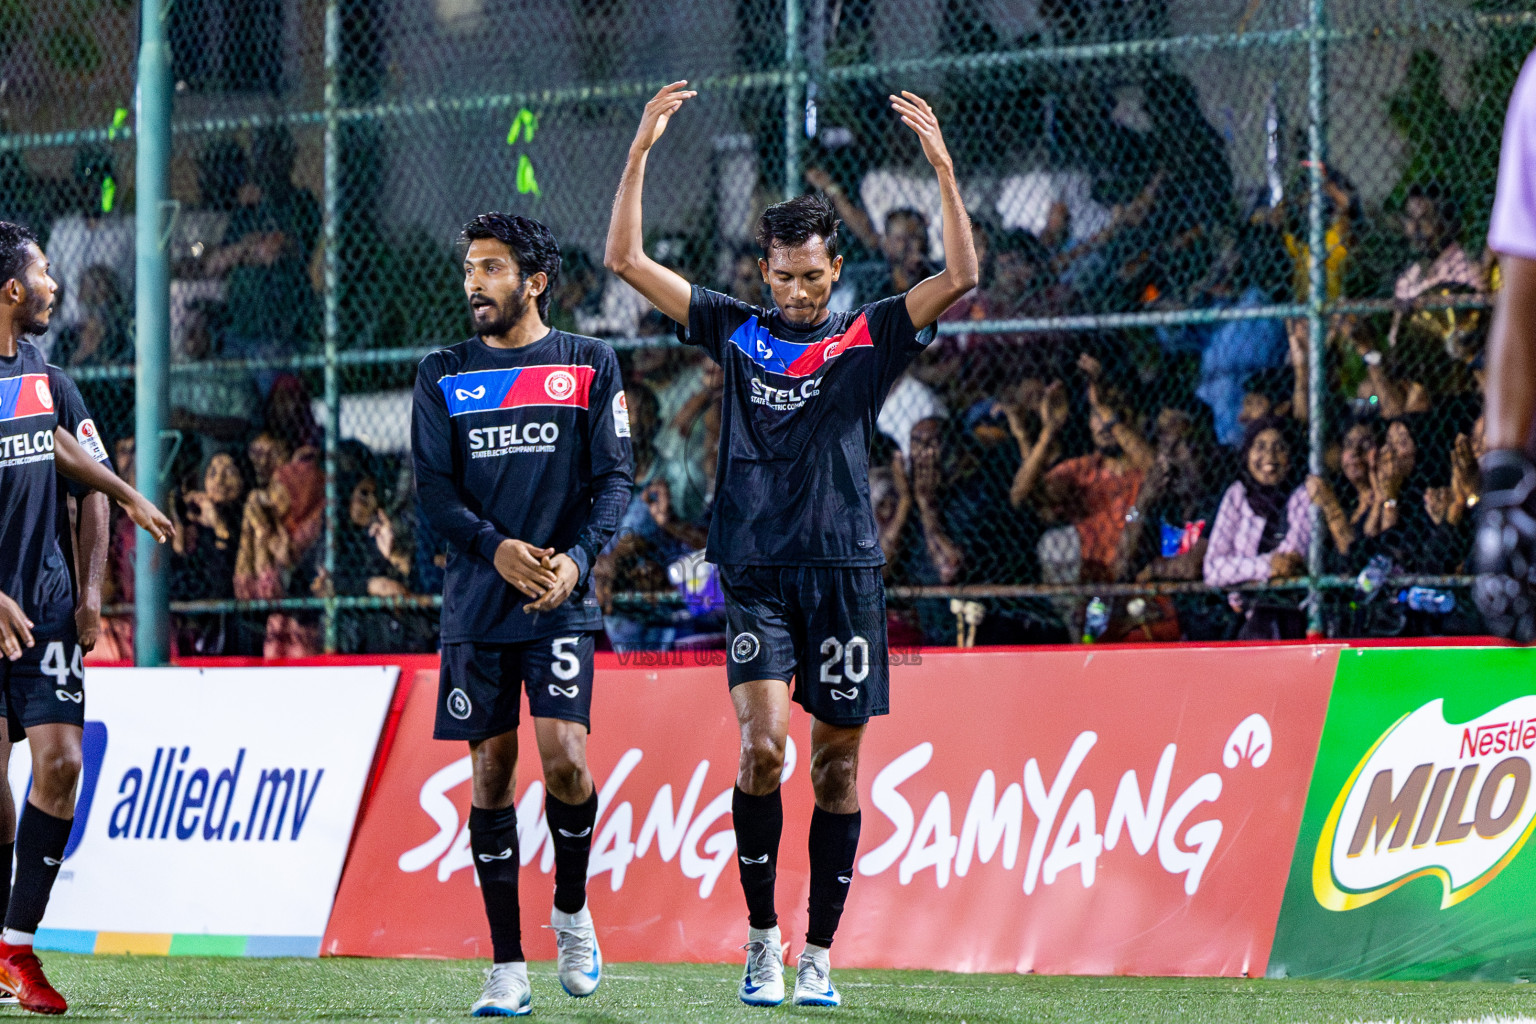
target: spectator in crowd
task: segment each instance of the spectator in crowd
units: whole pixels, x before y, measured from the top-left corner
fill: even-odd
[[[724,292],[732,297],[757,307],[763,307],[771,300],[766,291],[759,262],[760,256],[754,248],[747,246],[739,246],[732,252],[728,267],[728,278]]]
[[[561,252],[561,271],[550,306],[550,326],[554,329],[578,334],[578,316],[590,320],[599,316],[602,296],[602,273],[586,251],[578,247],[568,247]]]
[[[1220,587],[1280,580],[1305,574],[1305,556],[1311,537],[1310,500],[1306,486],[1293,486],[1291,451],[1284,422],[1272,417],[1250,423],[1241,448],[1239,478],[1224,492],[1204,558],[1204,579],[1208,586]],[[1278,598],[1255,600],[1234,595],[1233,604],[1244,616],[1240,639],[1269,639],[1298,638],[1305,634],[1305,613]]]
[[[235,457],[227,452],[217,452],[205,460],[200,485],[172,497],[172,513],[178,529],[173,541],[173,594],[180,600],[222,600],[235,598],[234,581],[247,483]],[[241,625],[236,616],[224,613],[190,616],[177,622],[177,647],[181,652],[208,655],[253,653],[237,634]]]
[[[246,439],[260,418],[260,398],[253,377],[242,370],[204,370],[194,373],[171,374],[168,398],[171,428],[193,435],[191,442],[200,447],[204,459]],[[215,344],[222,307],[211,302],[197,302],[188,310],[183,354],[190,363],[216,358]]]
[[[1155,451],[1134,427],[1135,412],[1124,394],[1103,384],[1101,363],[1084,353],[1079,364],[1088,380],[1089,426],[1094,452],[1061,462],[1045,474],[1037,499],[1047,516],[1066,516],[1075,527],[1080,541],[1081,579],[1086,582],[1114,582],[1120,539],[1129,509],[1134,505],[1145,473],[1155,463]],[[1054,399],[1049,421],[1054,424],[1063,419],[1061,402]]]
[[[632,382],[625,387],[635,465],[632,498],[615,532],[593,567],[594,593],[603,606],[608,637],[615,650],[669,650],[689,637],[723,628],[714,616],[696,614],[696,608],[659,603],[641,607],[614,608],[613,597],[615,590],[666,591],[680,585],[688,598],[690,582],[698,583],[697,574],[713,570],[700,560],[686,565],[689,556],[705,547],[706,528],[675,516],[672,505],[671,490],[655,456],[654,440],[658,429],[658,402],[646,385]],[[678,566],[676,585],[670,572]]]
[[[869,294],[857,296],[859,302],[874,301],[880,298],[903,293],[933,273],[933,266],[929,259],[930,243],[928,217],[912,207],[896,207],[885,214],[882,230],[877,231],[869,214],[849,197],[828,172],[820,168],[809,168],[805,175],[807,182],[827,195],[845,226],[868,251],[881,253],[886,264],[885,276],[870,287]]]
[[[136,540],[136,525],[118,504],[112,503],[107,560],[103,575],[102,598],[103,606],[133,604],[135,592],[134,565]],[[132,662],[134,658],[133,634],[135,624],[131,614],[103,615],[100,635],[93,653],[97,659],[113,662]],[[120,477],[131,487],[136,487],[136,444],[132,434],[124,434],[113,448],[113,466]]]
[[[321,429],[315,418],[310,394],[302,379],[293,373],[283,373],[274,379],[266,403],[264,419],[267,431],[284,441],[292,452],[297,453],[305,447],[319,447],[323,442]]]
[[[375,468],[351,468],[342,478],[337,492],[346,495],[347,504],[338,516],[334,575],[327,573],[319,558],[312,559],[316,564],[311,590],[316,596],[364,596],[391,599],[410,596],[408,582],[412,561],[408,547],[402,542],[395,520],[385,511]],[[424,650],[431,644],[424,621],[402,609],[343,610],[338,621],[338,648],[345,653],[381,653]]]
[[[262,430],[247,444],[246,455],[252,471],[252,483],[254,489],[266,489],[269,485],[277,468],[289,461],[293,454],[293,449],[285,438],[269,430]]]
[[[713,502],[721,423],[722,396],[724,385],[723,368],[705,357],[698,388],[657,436],[658,467],[668,482],[680,479],[687,504],[679,504],[693,518],[698,518]]]
[[[1414,259],[1398,276],[1393,287],[1393,297],[1396,307],[1388,337],[1388,347],[1396,352],[1400,345],[1412,346],[1425,340],[1411,337],[1405,326],[1412,313],[1430,299],[1461,294],[1481,294],[1487,290],[1482,265],[1470,258],[1461,242],[1462,225],[1458,204],[1446,189],[1434,183],[1411,186],[1407,191],[1402,213],[1402,231]],[[1420,364],[1437,365],[1436,353],[1412,352],[1398,355],[1400,360],[1417,372]]]
[[[1378,442],[1378,432],[1374,420],[1353,422],[1345,431],[1339,453],[1340,476],[1353,493],[1353,500],[1348,506],[1335,489],[1325,478],[1314,475],[1308,477],[1307,488],[1312,502],[1320,507],[1336,556],[1329,559],[1330,564],[1348,565],[1351,551],[1364,530],[1367,517],[1375,507],[1371,468]]]
[[[86,273],[96,266],[110,271],[120,294],[131,288],[135,272],[134,227],[130,220],[112,211],[116,181],[110,156],[102,149],[88,147],[78,150],[74,159],[74,175],[65,200],[66,213],[53,222],[46,245],[51,275],[59,284],[62,292],[49,334],[42,339],[46,352],[58,364],[60,357],[51,352],[67,332],[77,331],[85,319]],[[100,340],[110,345],[112,338],[104,336]]]
[[[314,448],[302,450],[274,470],[268,487],[252,490],[245,504],[234,581],[236,596],[245,600],[268,600],[308,596],[313,575],[296,571],[319,537],[322,524],[324,477]],[[304,656],[318,652],[318,632],[313,616],[272,612],[267,618],[264,654],[268,657]]]
[[[1165,349],[1200,352],[1200,378],[1195,394],[1210,407],[1215,420],[1216,437],[1221,444],[1235,446],[1243,440],[1241,416],[1250,378],[1263,371],[1285,367],[1288,347],[1283,321],[1271,319],[1250,319],[1226,321],[1158,332]],[[1222,248],[1206,281],[1195,290],[1191,305],[1215,309],[1235,309],[1261,307],[1275,301],[1274,256],[1268,231],[1249,227]]]
[[[1155,420],[1156,457],[1129,512],[1118,550],[1117,577],[1128,582],[1185,582],[1201,580],[1210,531],[1217,515],[1217,501],[1209,492],[1203,479],[1206,466],[1194,418],[1182,410],[1165,406]],[[1159,640],[1225,640],[1229,616],[1224,605],[1214,607],[1205,595],[1179,594],[1173,597],[1139,597],[1117,600],[1106,639]]]
[[[207,275],[225,279],[228,328],[224,350],[230,357],[267,357],[302,352],[316,336],[318,309],[308,270],[317,243],[321,224],[320,206],[312,193],[292,182],[297,147],[286,127],[257,130],[251,142],[251,180],[239,188],[239,206],[230,216],[223,244],[208,256]],[[271,386],[270,376],[257,375],[264,391]]]
[[[129,331],[131,316],[116,275],[110,266],[100,263],[89,266],[80,277],[76,312],[78,319],[61,333],[51,357],[58,365],[68,368],[95,365],[116,364],[131,361],[133,351]]]

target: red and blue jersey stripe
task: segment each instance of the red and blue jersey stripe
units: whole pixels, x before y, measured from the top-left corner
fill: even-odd
[[[54,413],[54,401],[48,385],[47,373],[28,373],[16,376],[0,379],[0,422]]]
[[[774,337],[755,315],[739,326],[727,339],[765,371],[786,376],[800,378],[811,376],[820,371],[832,359],[853,348],[872,348],[873,344],[866,317],[861,313],[843,333],[831,335],[815,343],[799,344]]]
[[[473,371],[444,376],[436,382],[444,395],[450,416],[524,407],[549,406],[588,409],[594,372],[590,365],[539,365],[533,366]]]

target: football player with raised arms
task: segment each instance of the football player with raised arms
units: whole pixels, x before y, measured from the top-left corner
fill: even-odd
[[[926,101],[908,91],[890,98],[891,107],[918,137],[940,185],[946,267],[904,293],[840,314],[827,310],[841,268],[837,219],[826,197],[810,193],[767,208],[758,222],[759,267],[775,307],[760,308],[693,284],[647,256],[643,248],[641,191],[648,154],[693,92],[677,81],[649,100],[626,162],[612,212],[604,263],[680,325],[679,339],[700,347],[723,368],[725,380],[716,492],[707,545],[708,559],[719,567],[728,620],[727,680],[740,728],[740,758],[732,806],[740,876],[748,910],[747,963],[738,996],[750,1005],[776,1005],[786,997],[774,889],[783,814],[779,788],[792,696],[812,716],[810,772],[815,798],[810,827],[809,926],[792,997],[797,1005],[838,1006],[841,997],[831,982],[829,951],[850,888],[861,825],[856,781],[860,745],[868,720],[888,711],[888,658],[881,550],[868,492],[868,457],[875,419],[893,383],[933,336],[938,316],[977,283],[978,271],[970,224],[938,121]]]
[[[19,225],[0,221],[0,654],[0,705],[7,742],[30,741],[33,767],[32,784],[14,836],[15,873],[0,939],[0,988],[14,995],[24,1009],[43,1014],[65,1013],[68,1004],[47,980],[32,946],[71,833],[85,719],[82,654],[76,619],[76,585],[61,543],[61,474],[119,502],[136,522],[163,543],[173,532],[169,519],[96,459],[105,452],[87,453],[67,427],[61,376],[26,337],[46,333],[57,288],[34,234]]]
[[[546,789],[545,811],[555,852],[555,891],[551,922],[558,948],[557,977],[570,996],[587,996],[600,984],[601,956],[586,898],[586,879],[598,798],[585,760],[592,694],[594,633],[604,627],[589,572],[629,503],[633,468],[629,424],[617,357],[607,344],[547,327],[548,305],[561,268],[556,239],[543,224],[522,216],[488,212],[467,224],[460,238],[465,290],[477,334],[466,341],[425,356],[419,367],[413,403],[412,446],[420,507],[435,531],[450,543],[441,620],[441,677],[434,737],[468,742],[472,760],[471,848],[491,931],[494,963],[473,1013],[479,1017],[529,1014],[532,1002],[520,932],[518,886],[520,859],[514,789],[521,691],[526,688]]]
[[[1536,470],[1530,461],[1536,449],[1533,427],[1536,423],[1536,55],[1527,58],[1509,103],[1501,152],[1496,194],[1488,235],[1488,247],[1497,253],[1504,283],[1497,297],[1489,340],[1485,419],[1486,454],[1481,458],[1482,488],[1476,511],[1474,595],[1491,631],[1527,644],[1536,638]]]

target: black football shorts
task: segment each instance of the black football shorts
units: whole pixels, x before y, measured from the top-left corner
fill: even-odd
[[[14,743],[24,738],[26,728],[37,725],[60,723],[83,726],[85,719],[82,653],[72,621],[67,627],[46,634],[34,633],[34,646],[23,649],[22,656],[15,662],[0,658],[0,712],[7,720],[10,740]]]
[[[591,690],[593,679],[594,635],[589,631],[519,643],[447,643],[442,646],[439,692],[434,731],[435,739],[479,741],[516,730],[519,722],[522,690],[526,688],[531,716],[577,722],[590,729]]]
[[[727,674],[730,687],[758,679],[794,680],[793,699],[818,720],[838,726],[862,725],[871,717],[889,713],[889,669],[883,580],[881,567],[792,567],[720,566],[720,580],[726,600],[728,627]]]

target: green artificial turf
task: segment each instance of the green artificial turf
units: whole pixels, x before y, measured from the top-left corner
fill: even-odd
[[[608,964],[601,989],[589,999],[573,1000],[560,991],[550,963],[531,964],[535,1021],[764,1022],[787,1018],[831,1018],[846,1022],[909,1022],[913,1024],[988,1024],[1006,1022],[1302,1022],[1410,1021],[1437,1024],[1486,1018],[1536,1017],[1536,989],[1530,986],[1465,983],[1374,983],[1199,979],[1082,978],[835,969],[834,978],[845,998],[842,1009],[748,1008],[736,1002],[737,966]],[[72,1006],[67,1019],[151,1020],[394,1021],[466,1020],[486,963],[462,961],[85,956],[44,953],[45,969]],[[15,1007],[0,1009],[0,1019],[32,1017]]]

